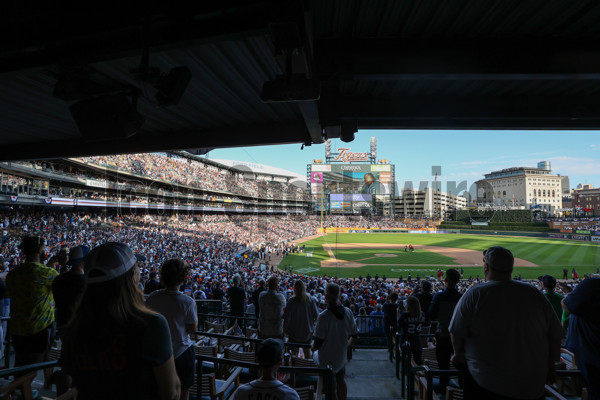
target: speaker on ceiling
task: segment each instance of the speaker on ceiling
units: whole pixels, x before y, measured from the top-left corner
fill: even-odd
[[[113,94],[90,98],[79,101],[70,106],[70,111],[74,120],[75,121],[84,140],[91,141],[100,141],[104,140],[129,138],[138,132],[141,128],[145,120],[137,111],[135,105],[130,101],[126,95],[120,94]]]

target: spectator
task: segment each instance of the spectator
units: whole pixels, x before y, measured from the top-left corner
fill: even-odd
[[[458,291],[456,287],[460,279],[460,273],[455,269],[450,268],[446,272],[444,280],[446,288],[441,292],[436,294],[433,298],[429,313],[431,320],[437,321],[436,342],[436,356],[438,363],[440,369],[450,369],[450,361],[453,353],[453,349],[448,328],[456,305],[462,295]],[[443,393],[448,383],[448,377],[440,377],[440,384]]]
[[[122,243],[108,242],[93,249],[84,261],[87,286],[78,307],[74,312],[74,318],[66,329],[63,349],[66,372],[71,375],[79,392],[78,399],[130,399],[134,398],[153,399],[171,399],[180,397],[180,384],[176,372],[168,324],[164,317],[146,308],[139,285],[139,270],[136,266],[137,258],[131,249]]]
[[[539,290],[528,284],[512,280],[514,257],[509,250],[495,245],[484,252],[484,275],[487,282],[473,287],[462,296],[455,309],[449,328],[454,348],[453,363],[464,372],[464,399],[498,399],[502,398],[537,399],[543,398],[545,382],[554,377],[554,362],[558,359],[561,339],[563,332],[558,319],[550,304]]]
[[[384,336],[385,333],[384,328],[384,324],[383,317],[384,313],[382,311],[382,304],[376,304],[376,310],[369,314],[369,318],[370,334],[377,336]]]
[[[212,291],[212,299],[215,300],[223,301],[225,294],[221,288],[221,284],[218,282],[216,282]]]
[[[572,291],[566,290],[567,294],[562,301],[563,308],[571,314],[566,344],[567,348],[575,354],[578,367],[581,371],[588,390],[590,400],[600,400],[600,278],[587,278]]]
[[[151,309],[160,313],[167,321],[170,330],[175,368],[181,384],[181,400],[189,399],[189,389],[193,385],[195,377],[194,369],[195,361],[195,355],[193,347],[195,337],[198,326],[196,303],[192,298],[180,292],[179,288],[188,275],[188,266],[185,261],[178,259],[172,259],[164,262],[160,270],[160,280],[165,289],[154,291],[146,301],[146,305]]]
[[[244,317],[244,311],[246,298],[247,298],[245,290],[240,287],[241,283],[241,278],[239,274],[235,274],[232,279],[233,285],[227,289],[227,295],[229,300],[230,308],[230,315],[238,317]],[[243,318],[231,318],[229,321],[229,326],[233,326],[237,321],[238,327],[243,327],[245,330],[245,323]]]
[[[50,344],[54,336],[54,327],[55,315],[54,300],[51,289],[52,282],[58,274],[56,270],[46,267],[41,263],[45,257],[45,242],[42,237],[26,236],[19,246],[25,256],[25,262],[19,265],[7,274],[6,283],[9,294],[11,298],[10,327],[15,353],[15,366],[37,363],[45,361]]]
[[[563,296],[555,292],[555,288],[557,283],[556,279],[550,275],[544,275],[541,279],[544,291],[544,294],[552,306],[559,320],[562,318],[562,314],[563,312],[562,308],[561,303]]]
[[[428,320],[425,316],[425,313],[421,310],[421,306],[418,297],[414,296],[409,296],[406,301],[406,310],[408,311],[402,313],[398,321],[398,326],[400,330],[402,343],[406,342],[410,343],[414,361],[420,366],[422,363],[422,347],[420,338],[420,334],[423,326],[428,324]]]
[[[259,298],[260,310],[258,332],[260,338],[274,338],[283,339],[283,312],[285,305],[285,298],[282,294],[277,292],[278,284],[278,278],[272,275],[267,282],[268,290],[261,293]]]
[[[398,311],[398,306],[397,302],[398,298],[398,292],[392,292],[388,298],[388,301],[383,305],[384,323],[384,329],[386,337],[386,342],[389,354],[390,361],[393,361],[394,353],[394,338],[397,331]]]
[[[247,400],[260,399],[299,400],[298,393],[277,379],[278,370],[282,362],[284,345],[283,341],[276,339],[265,339],[257,346],[256,359],[260,367],[260,375],[259,379],[253,381],[242,385],[233,393],[232,400]]]
[[[330,365],[334,374],[334,400],[346,400],[347,396],[347,386],[345,380],[345,362],[348,348],[352,348],[356,342],[358,333],[356,324],[353,316],[350,310],[339,304],[340,292],[340,288],[337,284],[331,283],[327,283],[326,290],[327,309],[318,315],[315,333],[315,337],[312,348],[313,352],[319,349],[318,360],[319,367],[325,367]]]
[[[144,293],[145,295],[149,295],[160,288],[160,283],[157,279],[157,274],[155,271],[151,271],[149,275],[149,280],[145,283],[144,288]]]
[[[369,332],[369,324],[368,317],[366,311],[364,307],[361,307],[359,311],[358,316],[356,319],[357,328],[359,334],[368,334]]]
[[[431,282],[427,281],[423,281],[421,284],[421,290],[413,294],[413,296],[417,297],[419,300],[421,308],[427,318],[429,319],[429,308],[433,299],[432,290],[432,286]]]
[[[294,296],[288,300],[283,316],[284,320],[284,330],[287,334],[290,342],[295,343],[300,343],[307,344],[302,348],[306,358],[312,358],[310,349],[314,331],[315,323],[319,313],[316,303],[311,297],[306,294],[306,289],[302,280],[298,279],[294,283]],[[298,351],[298,347],[291,350],[296,354]]]
[[[255,305],[255,313],[257,320],[260,316],[260,308],[259,299],[260,295],[263,291],[267,291],[265,287],[266,283],[264,279],[259,279],[259,287],[252,292],[252,296],[251,296],[253,304]]]
[[[70,319],[76,303],[84,292],[86,283],[84,272],[84,259],[90,251],[89,247],[84,245],[71,248],[66,265],[71,267],[70,271],[56,277],[52,283],[52,290],[55,303],[55,314],[58,334],[60,335]]]

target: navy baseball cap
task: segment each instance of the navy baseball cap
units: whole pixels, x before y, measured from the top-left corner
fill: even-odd
[[[84,245],[80,245],[75,247],[70,250],[68,260],[66,264],[70,266],[74,266],[77,265],[82,262],[89,253],[90,252],[90,248],[88,246]]]

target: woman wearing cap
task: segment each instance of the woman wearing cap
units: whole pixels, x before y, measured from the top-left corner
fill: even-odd
[[[189,396],[189,388],[194,384],[194,365],[195,359],[193,347],[194,341],[191,340],[190,335],[195,335],[198,324],[196,302],[191,298],[178,290],[188,275],[188,266],[185,261],[178,259],[171,259],[163,263],[160,272],[160,282],[166,288],[153,292],[146,301],[147,306],[160,313],[167,319],[170,330],[177,374],[181,382],[181,400],[187,400]]]
[[[141,291],[138,286],[139,276],[136,254],[123,243],[110,242],[99,246],[92,250],[85,260],[85,270],[87,286],[73,317],[66,328],[64,344],[64,368],[73,378],[74,385],[79,390],[79,399],[178,399],[180,392],[180,384],[176,372],[168,324],[164,317],[146,308]]]

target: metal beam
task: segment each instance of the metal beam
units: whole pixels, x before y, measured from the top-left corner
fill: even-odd
[[[592,96],[481,96],[460,97],[438,96],[408,96],[401,98],[374,99],[370,98],[345,98],[340,101],[340,115],[341,119],[356,118],[360,128],[400,129],[404,128],[419,129],[542,129],[554,130],[559,129],[595,130],[600,128],[600,111],[595,105],[600,103],[600,95]],[[321,110],[321,114],[327,114],[326,110]]]
[[[47,159],[94,155],[99,155],[176,150],[201,147],[219,148],[276,144],[303,143],[311,140],[304,123],[295,121],[286,123],[273,123],[245,126],[223,127],[193,131],[189,130],[172,132],[140,132],[128,139],[89,142],[81,139],[75,140],[50,141],[33,145],[29,143],[21,144],[3,145],[0,151],[0,161],[10,161],[28,159]]]
[[[318,78],[325,80],[515,80],[559,80],[563,79],[580,80],[600,80],[600,52],[594,51],[596,39],[568,40],[495,40],[491,39],[455,40],[378,39],[321,39],[315,43]]]

